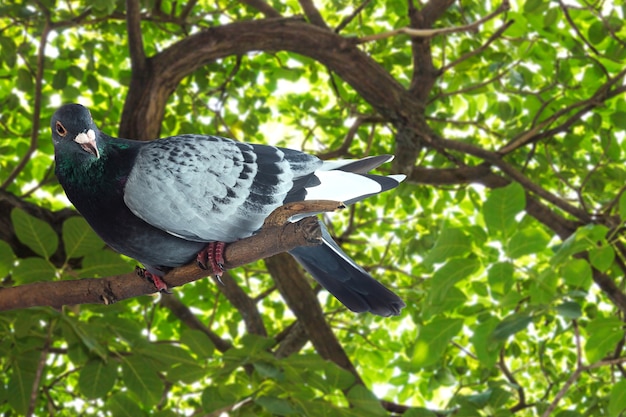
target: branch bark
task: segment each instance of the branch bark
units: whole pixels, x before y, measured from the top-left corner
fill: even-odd
[[[286,254],[279,254],[265,260],[266,265],[284,299],[297,318],[303,325],[308,338],[322,358],[330,360],[354,374],[356,383],[363,384],[360,376],[325,319],[324,314],[315,293],[303,274],[301,269],[295,260]]]
[[[92,303],[109,304],[132,297],[154,293],[154,285],[133,273],[129,273],[110,277],[36,283],[0,289],[0,311],[37,306],[48,306],[59,308],[64,305]],[[288,222],[288,218],[296,214],[329,211],[333,211],[343,206],[339,202],[316,201],[292,203],[278,208],[268,218],[259,233],[249,238],[234,242],[226,246],[224,255],[226,268],[233,268],[301,246],[313,246],[321,243],[321,233],[317,219],[309,217],[295,223]],[[171,270],[164,278],[170,287],[175,287],[207,276],[207,272],[194,263]]]

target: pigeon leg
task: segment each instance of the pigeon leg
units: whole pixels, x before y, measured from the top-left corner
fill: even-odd
[[[223,242],[210,242],[203,250],[198,253],[196,262],[201,269],[207,269],[211,268],[216,277],[221,281],[220,278],[224,270],[224,249],[226,244]]]
[[[145,279],[149,281],[156,287],[157,291],[169,294],[171,293],[168,288],[168,285],[163,281],[162,277],[152,273],[145,269],[144,268],[136,267],[136,272],[140,277]]]

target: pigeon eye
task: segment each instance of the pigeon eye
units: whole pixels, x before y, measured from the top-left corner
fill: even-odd
[[[62,126],[61,122],[57,121],[56,124],[56,131],[59,136],[64,137],[66,136],[67,132],[67,131],[63,125]]]

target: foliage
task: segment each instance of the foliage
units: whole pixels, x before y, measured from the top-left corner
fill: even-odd
[[[334,337],[313,335],[307,321],[286,307],[262,261],[230,272],[252,310],[232,302],[220,285],[204,280],[175,289],[172,297],[145,296],[111,305],[67,306],[60,310],[41,307],[2,312],[0,318],[0,408],[4,415],[235,415],[380,416],[398,412],[408,416],[620,416],[626,409],[624,333],[626,255],[622,224],[626,217],[625,130],[626,6],[622,0],[595,3],[530,0],[507,3],[471,1],[328,1],[323,2],[258,0],[190,1],[43,1],[0,5],[0,222],[0,276],[4,287],[88,277],[105,277],[131,271],[135,263],[107,249],[82,218],[61,209],[69,205],[54,176],[48,120],[60,103],[77,101],[88,106],[101,129],[114,135],[122,122],[143,126],[123,105],[143,89],[129,50],[139,45],[150,58],[194,35],[254,20],[305,15],[309,30],[338,29],[336,48],[293,53],[294,47],[234,50],[195,66],[168,94],[162,120],[154,120],[162,134],[205,133],[304,149],[328,158],[397,152],[393,170],[407,173],[408,179],[398,190],[374,197],[330,219],[334,234],[354,259],[401,295],[408,306],[397,319],[353,314],[323,291],[317,294]],[[142,46],[126,27],[134,6],[139,7]],[[347,54],[374,64],[345,71]],[[434,34],[389,32],[403,27],[440,30]],[[270,21],[280,33],[289,23]]]

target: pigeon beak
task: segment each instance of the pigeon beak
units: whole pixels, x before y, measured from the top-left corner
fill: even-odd
[[[99,152],[96,141],[96,136],[94,130],[90,129],[86,132],[80,133],[75,137],[74,141],[80,145],[83,150],[93,155],[98,159],[100,158]]]

